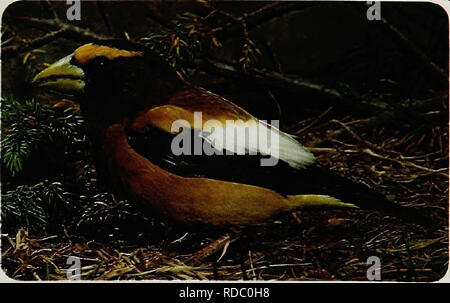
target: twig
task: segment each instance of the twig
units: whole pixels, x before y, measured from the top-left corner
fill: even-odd
[[[333,120],[330,120],[330,122],[339,124],[342,127],[355,139],[360,142],[374,149],[380,150],[384,150],[382,148],[368,141],[363,139],[353,131],[353,130],[343,123],[337,120]]]
[[[448,168],[434,169],[415,164],[415,163],[408,161],[402,161],[384,156],[378,154],[369,149],[364,149],[363,152],[371,156],[384,160],[395,162],[403,166],[407,166],[416,168],[425,171],[432,173],[436,173],[447,178],[450,176],[446,173],[442,173],[447,170],[448,170]]]
[[[254,79],[256,79],[264,83],[268,83],[273,82],[274,86],[295,88],[304,90],[313,91],[327,97],[331,99],[338,100],[344,102],[344,98],[337,90],[323,86],[323,85],[311,82],[308,80],[297,78],[291,78],[277,72],[261,69],[249,69],[249,73],[251,73]]]
[[[207,246],[193,254],[185,263],[185,264],[189,264],[194,265],[213,254],[223,247],[227,246],[227,242],[228,244],[230,240],[230,236],[229,234],[225,234],[218,239],[207,245]]]
[[[102,1],[98,1],[96,2],[99,13],[102,17],[106,27],[109,35],[114,37],[114,33],[112,25],[110,21],[103,5]]]
[[[344,97],[336,90],[317,83],[312,82],[304,79],[289,77],[280,73],[263,69],[249,68],[247,70],[247,74],[244,74],[233,66],[226,63],[207,58],[206,60],[207,64],[203,67],[206,69],[216,73],[237,78],[243,78],[249,81],[254,82],[272,87],[290,90],[293,91],[302,91],[306,93],[312,93],[320,97],[326,98],[328,100],[337,104],[358,110],[364,113],[373,112],[375,109],[370,105],[363,105],[355,102],[350,98]]]
[[[287,267],[297,267],[310,266],[313,264],[311,263],[300,263],[298,264],[274,264],[263,266],[258,267],[251,269],[247,269],[246,272],[249,272],[253,270],[255,271],[258,270],[274,268]]]
[[[333,106],[331,106],[323,112],[313,121],[310,124],[295,132],[296,135],[298,135],[304,132],[308,129],[315,125],[318,121],[319,121],[328,113],[333,109]]]
[[[63,22],[57,16],[53,19],[42,19],[26,17],[19,17],[20,20],[35,25],[44,26],[54,30],[42,36],[29,41],[23,41],[21,45],[12,45],[2,48],[2,58],[4,59],[22,52],[25,52],[42,46],[62,37],[67,38],[72,38],[83,41],[100,41],[112,38],[111,37],[102,35],[95,33],[88,29],[83,28]]]
[[[206,3],[202,5],[207,8],[211,9],[211,12],[204,18],[205,20],[215,14],[219,14],[228,18],[232,20],[236,23],[240,24],[241,28],[242,28],[243,44],[241,50],[242,55],[243,53],[244,59],[248,54],[248,53],[250,46],[250,40],[245,17],[246,15],[240,16],[242,17],[237,17],[230,13],[224,10],[218,9],[214,7],[207,3]],[[246,67],[245,63],[243,64],[242,65],[243,71],[246,72]],[[215,33],[215,30],[211,30],[210,34],[211,34]],[[268,5],[271,7],[274,5]]]
[[[268,4],[248,14],[244,14],[239,18],[245,21],[246,25],[248,31],[257,26],[272,19],[283,15],[284,14],[297,10],[308,8],[319,5],[323,5],[323,3],[317,2],[316,3],[307,1],[308,3],[294,1],[292,2],[279,2]],[[220,27],[213,29],[211,33],[220,33],[222,39],[224,40],[228,38],[233,37],[237,32],[241,31],[241,24],[236,24],[235,22],[231,22]]]
[[[292,217],[294,218],[298,225],[302,225],[302,221],[301,220],[297,214],[296,212],[291,212]]]
[[[417,60],[422,63],[422,65],[433,71],[433,73],[437,75],[441,83],[447,87],[449,79],[448,73],[441,67],[428,57],[425,52],[424,52],[411,41],[407,37],[407,36],[385,18],[383,16],[380,21],[375,24],[380,24],[380,28],[396,40],[400,42],[404,48],[412,54]],[[352,7],[364,12],[365,17],[365,13],[366,7],[362,6],[358,6],[352,5]]]
[[[345,150],[338,150],[334,148],[329,148],[311,147],[306,147],[308,150],[309,151],[313,153],[356,153],[360,152],[357,150],[353,150],[349,149]]]
[[[271,58],[275,67],[276,67],[276,71],[280,73],[283,73],[283,70],[280,61],[279,61],[275,51],[272,46],[270,42],[271,41],[267,41],[266,40],[265,45],[269,52]]]
[[[448,85],[449,78],[447,73],[438,65],[433,61],[419,48],[413,43],[397,28],[385,19],[385,18],[381,18],[381,24],[383,24],[383,28],[394,37],[404,45],[406,49],[408,49],[411,53],[415,55],[415,57],[436,74],[438,75],[440,80],[443,84]]]
[[[38,48],[67,34],[67,29],[59,29],[59,30],[48,33],[43,36],[34,39],[30,41],[24,43],[20,45],[13,45],[2,48],[2,55],[3,59],[6,57],[19,53],[27,51]]]
[[[46,0],[44,1],[40,1],[41,6],[43,7],[45,11],[49,14],[50,18],[55,19],[59,19],[59,18],[56,12],[50,2],[51,1]]]
[[[252,273],[253,277],[253,280],[256,280],[257,279],[254,267],[253,264],[252,253],[249,249],[248,253],[250,264],[250,269]]]
[[[29,25],[37,27],[42,27],[46,29],[50,29],[55,30],[59,28],[58,24],[56,23],[55,19],[43,19],[26,16],[11,16],[10,18],[26,23]]]
[[[270,90],[267,90],[267,93],[275,105],[277,109],[278,119],[282,124],[283,121],[283,116],[280,104],[279,103],[275,97]]]

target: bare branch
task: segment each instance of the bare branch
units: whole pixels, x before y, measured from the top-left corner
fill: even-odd
[[[411,41],[397,28],[384,18],[381,18],[381,24],[383,24],[383,29],[388,32],[399,41],[403,44],[406,49],[407,49],[426,66],[439,76],[440,81],[444,84],[448,85],[449,78],[447,74],[442,67],[441,67],[433,61],[418,47]]]
[[[304,79],[290,77],[278,72],[263,69],[249,68],[246,75],[233,66],[222,62],[215,61],[211,59],[207,59],[206,69],[219,74],[234,77],[243,78],[246,80],[271,87],[286,89],[292,91],[301,91],[307,93],[313,93],[318,96],[322,97],[334,103],[354,108],[363,112],[371,112],[380,110],[372,105],[354,101],[351,97],[343,96],[339,91],[311,81]]]
[[[308,3],[296,1],[292,2],[278,2],[269,4],[262,7],[258,9],[251,13],[245,14],[238,18],[236,18],[246,22],[247,31],[249,31],[253,28],[263,23],[287,13],[289,13],[295,10],[299,10],[308,8],[319,5],[324,5],[323,3],[319,2],[308,1]],[[242,30],[242,25],[238,23],[234,22],[230,22],[225,25],[212,30],[212,33],[216,33],[220,32],[222,39],[225,39],[234,36],[238,32]]]
[[[12,45],[2,48],[2,59],[15,55],[19,53],[28,51],[42,46],[60,38],[72,38],[79,41],[100,41],[111,38],[111,37],[98,34],[88,29],[83,28],[70,24],[65,23],[57,19],[39,19],[35,18],[21,17],[20,19],[33,25],[39,25],[48,27],[54,30],[42,36],[29,41],[24,41],[19,45]]]
[[[98,1],[96,2],[98,10],[102,17],[106,27],[109,35],[114,36],[114,31],[108,15],[105,10],[103,3],[100,1]]]
[[[439,80],[443,85],[448,86],[449,80],[448,74],[445,69],[440,66],[436,63],[422,50],[412,41],[399,29],[390,22],[385,18],[381,18],[381,20],[375,23],[387,34],[400,43],[404,49],[412,54],[420,63],[431,71],[437,76]],[[366,12],[365,11],[366,7],[363,7],[355,5],[351,5],[351,7],[363,13],[362,15],[365,16]]]
[[[55,10],[50,2],[51,1],[46,0],[44,1],[40,1],[41,5],[48,14],[50,18],[55,19],[59,19],[59,18]]]
[[[24,43],[20,45],[13,45],[2,48],[2,55],[3,59],[6,57],[19,53],[31,50],[42,46],[61,37],[67,33],[66,29],[59,29],[61,30],[54,31],[46,34],[31,41]]]

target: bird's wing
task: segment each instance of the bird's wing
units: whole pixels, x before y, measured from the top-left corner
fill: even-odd
[[[199,88],[193,88],[176,95],[170,100],[169,104],[153,108],[139,115],[132,124],[132,129],[141,131],[149,127],[155,127],[166,133],[175,135],[179,133],[182,128],[188,128],[193,131],[194,135],[206,141],[211,148],[207,150],[195,150],[196,154],[203,152],[220,154],[255,155],[266,156],[260,158],[260,164],[264,166],[276,165],[279,161],[284,162],[296,169],[303,169],[315,163],[315,156],[288,134],[281,131],[275,126],[257,119],[239,107],[219,96]]]

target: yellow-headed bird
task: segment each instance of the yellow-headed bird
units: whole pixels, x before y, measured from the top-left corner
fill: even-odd
[[[107,181],[112,190],[123,195],[147,208],[184,223],[202,223],[220,226],[257,224],[266,222],[272,215],[305,207],[358,207],[415,218],[417,213],[386,200],[382,195],[361,184],[355,183],[315,164],[315,157],[291,136],[256,118],[241,108],[222,97],[184,81],[165,60],[139,44],[123,41],[107,41],[80,46],[70,55],[58,61],[37,75],[33,81],[41,87],[61,94],[74,96],[78,98],[87,123],[88,133],[94,149],[97,169],[101,178]]]

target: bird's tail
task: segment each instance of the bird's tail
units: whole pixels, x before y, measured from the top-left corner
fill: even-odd
[[[287,195],[288,200],[287,201],[289,208],[293,209],[302,208],[320,207],[323,208],[358,208],[354,204],[348,203],[343,202],[336,198],[326,195],[320,195],[309,194],[305,195]]]
[[[398,218],[407,222],[430,226],[434,226],[434,222],[424,213],[414,208],[402,206],[395,202],[387,200],[385,196],[362,184],[354,182],[333,172],[321,167],[315,167],[318,171],[313,175],[320,176],[319,179],[312,178],[309,189],[312,194],[294,195],[288,195],[289,206],[298,208],[319,206],[320,207],[334,207],[338,208],[343,207],[358,208],[375,211]]]

